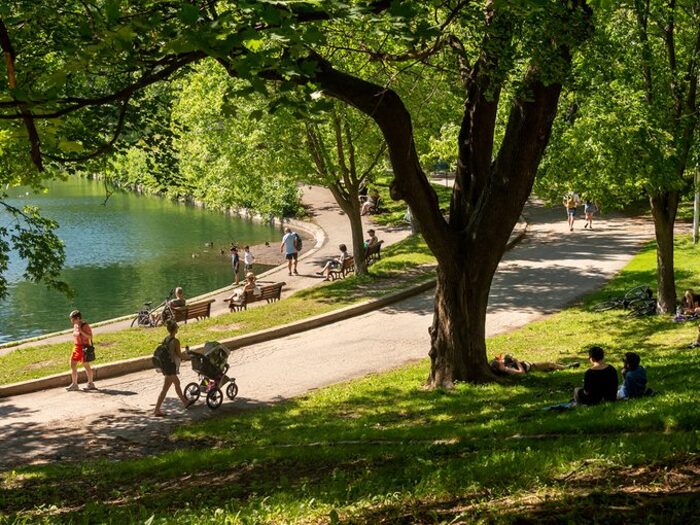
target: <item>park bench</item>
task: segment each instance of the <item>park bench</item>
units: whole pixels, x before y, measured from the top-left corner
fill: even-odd
[[[252,292],[246,292],[239,303],[229,299],[225,299],[229,304],[230,311],[239,311],[247,309],[247,304],[264,300],[268,303],[274,302],[280,300],[282,287],[287,284],[285,281],[262,286],[259,286],[260,290],[260,294],[256,295]]]
[[[381,252],[381,246],[384,241],[380,240],[375,244],[371,246],[366,248],[365,254],[365,258],[367,265],[372,263],[381,259],[380,250]]]
[[[344,260],[342,266],[334,269],[329,270],[328,277],[332,280],[340,279],[346,277],[350,273],[354,272],[354,258],[351,256]]]
[[[197,320],[210,317],[211,311],[211,305],[214,301],[214,299],[208,300],[196,303],[188,304],[182,307],[173,307],[172,309],[175,315],[175,321],[180,322],[184,321],[186,325],[188,320],[193,319],[197,319]]]

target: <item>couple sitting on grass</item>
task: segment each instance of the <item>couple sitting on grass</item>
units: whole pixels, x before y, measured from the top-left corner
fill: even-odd
[[[649,395],[653,393],[647,386],[646,370],[640,363],[640,356],[633,352],[626,353],[623,360],[623,367],[622,371],[623,383],[618,390],[618,378],[616,368],[604,362],[604,350],[598,346],[593,346],[588,351],[591,367],[585,372],[583,387],[577,387],[574,391],[574,400],[565,407],[561,404],[555,407],[560,408],[567,408],[578,404],[587,405],[593,405],[605,401],[612,401]],[[569,368],[577,368],[579,363],[564,365],[548,362],[533,363],[525,361],[520,361],[507,354],[498,356],[489,363],[494,372],[502,374],[523,374],[532,371],[554,371]]]

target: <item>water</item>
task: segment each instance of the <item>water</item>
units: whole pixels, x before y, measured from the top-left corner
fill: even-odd
[[[68,313],[73,309],[79,309],[87,320],[94,322],[136,312],[146,299],[159,303],[174,286],[183,286],[186,297],[192,297],[224,286],[233,282],[228,249],[232,241],[251,245],[279,239],[279,232],[273,227],[193,207],[181,205],[164,199],[125,192],[114,193],[104,206],[105,191],[101,182],[71,177],[67,182],[51,182],[47,192],[39,195],[16,189],[11,192],[8,202],[17,207],[29,204],[38,206],[42,214],[57,221],[60,226],[56,233],[65,242],[66,260],[62,277],[75,291],[75,297],[70,299],[41,285],[26,282],[22,276],[25,264],[16,253],[10,253],[8,297],[0,302],[0,343],[24,338],[69,328]],[[9,217],[0,210],[0,223],[8,223]],[[204,247],[213,240],[214,248]]]

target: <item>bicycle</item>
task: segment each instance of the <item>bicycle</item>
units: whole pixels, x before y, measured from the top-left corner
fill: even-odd
[[[592,306],[590,310],[598,312],[606,311],[619,308],[631,310],[628,316],[637,317],[643,315],[649,315],[650,305],[653,305],[655,311],[655,302],[652,289],[647,285],[638,285],[628,290],[623,296],[611,297],[606,300]]]
[[[167,320],[175,317],[175,315],[170,303],[174,295],[174,289],[172,289],[168,295],[168,297],[154,308],[150,309],[151,301],[146,301],[143,306],[132,320],[130,327],[141,326],[149,328],[156,327],[166,322]]]

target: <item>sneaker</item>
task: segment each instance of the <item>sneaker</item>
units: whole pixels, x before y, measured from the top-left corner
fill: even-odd
[[[588,228],[588,224],[585,224],[584,227],[584,229]]]
[[[86,391],[91,391],[98,390],[94,383],[90,383],[84,387],[83,390]]]
[[[570,231],[574,231],[574,228],[572,227],[571,226]]]
[[[71,384],[70,386],[65,389],[68,391],[79,391],[80,389],[79,385],[77,384]]]
[[[299,275],[298,271],[296,270],[295,269],[293,273],[296,275]]]
[[[568,365],[567,368],[571,369],[575,368],[579,368],[580,366],[580,362],[575,362]]]

